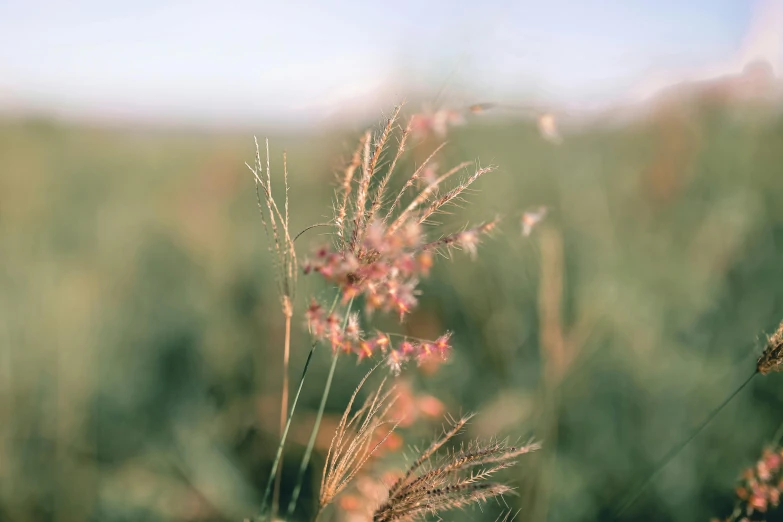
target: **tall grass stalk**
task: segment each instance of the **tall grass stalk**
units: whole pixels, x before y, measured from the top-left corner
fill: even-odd
[[[288,425],[286,417],[288,406],[290,335],[297,276],[297,263],[294,243],[289,230],[289,210],[287,157],[284,151],[283,158],[284,201],[282,213],[273,196],[269,148],[269,143],[266,139],[266,168],[265,172],[258,140],[255,139],[256,152],[254,165],[245,164],[253,175],[259,212],[268,240],[274,266],[278,293],[285,322],[285,334],[283,356],[283,383],[281,395],[280,429],[281,445],[287,435]],[[273,468],[274,486],[272,517],[277,513],[281,477],[279,472],[281,451],[278,451],[278,457]],[[268,493],[264,498],[264,505],[267,501]],[[267,489],[272,485],[270,479]]]
[[[266,510],[273,485],[279,467],[284,446],[290,427],[291,421],[297,405],[309,367],[311,360],[318,342],[315,340],[312,344],[306,360],[296,393],[291,404],[291,408],[286,421],[275,456],[262,500],[260,512],[263,517]],[[340,296],[339,291],[335,297],[330,310],[333,311],[336,306]]]
[[[291,319],[292,314],[289,306],[288,311],[285,315],[285,332],[283,362],[283,382],[281,396],[280,421],[280,435],[282,438],[287,418],[289,387],[289,374]],[[275,478],[272,507],[272,518],[274,519],[279,507],[279,501],[282,472],[282,466],[279,465]]]
[[[286,518],[290,518],[294,513],[303,482],[305,473],[309,465],[310,460],[325,409],[326,402],[329,394],[337,362],[339,356],[339,352],[335,352],[333,356],[330,368],[322,395],[319,407],[309,440],[298,472],[297,478],[293,492],[287,508]],[[344,333],[353,303],[353,298],[348,305],[342,327]]]
[[[753,379],[759,372],[758,370],[753,372],[750,376],[723,401],[709,413],[707,417],[681,442],[673,447],[655,466],[650,474],[636,487],[628,494],[614,515],[613,520],[620,520],[623,515],[638,499],[650,484],[667,465],[717,416],[719,412],[733,400]]]

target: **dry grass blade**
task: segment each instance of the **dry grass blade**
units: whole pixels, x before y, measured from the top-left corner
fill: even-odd
[[[417,506],[402,514],[389,518],[378,518],[377,512],[373,521],[387,520],[414,519],[418,517],[423,517],[431,513],[435,513],[439,511],[460,508],[471,504],[483,502],[491,498],[503,495],[512,492],[512,488],[502,484],[492,483],[483,483],[485,484],[470,485],[463,487],[447,487],[437,491],[433,491],[430,496],[431,503]]]
[[[384,201],[385,189],[395,169],[397,163],[405,151],[408,138],[412,128],[413,118],[410,118],[407,126],[403,132],[398,145],[397,150],[390,166],[386,174],[382,179],[377,188],[370,211],[368,215],[368,222],[372,223],[376,215],[382,206]]]
[[[400,203],[405,193],[419,178],[424,169],[429,163],[446,144],[445,142],[439,145],[425,160],[416,170],[404,185],[396,197],[393,203],[389,209],[384,220],[384,222],[388,221],[396,208]],[[393,223],[389,228],[389,230],[396,230],[404,221],[401,215]]]
[[[481,168],[476,170],[474,174],[437,200],[425,210],[419,218],[419,222],[422,223],[426,221],[431,215],[455,199],[466,189],[481,176],[496,169],[493,165],[489,167]]]
[[[460,247],[464,250],[468,250],[471,255],[475,255],[476,247],[482,236],[491,233],[500,221],[500,218],[495,219],[462,231],[444,236],[437,240],[427,243],[421,247],[421,251],[426,251],[437,250],[443,248],[447,249],[454,246]]]
[[[395,221],[390,228],[391,230],[403,224],[413,211],[414,211],[422,204],[427,201],[432,194],[436,192],[441,183],[471,163],[470,161],[465,161],[440,176],[417,195],[411,203],[406,208]]]
[[[284,313],[289,312],[288,308],[294,296],[297,273],[297,263],[294,243],[291,237],[289,227],[289,214],[287,161],[284,154],[284,182],[285,188],[284,213],[281,213],[272,193],[271,171],[270,164],[268,139],[266,143],[266,172],[264,180],[263,165],[260,154],[260,148],[256,138],[255,142],[256,148],[255,167],[245,164],[253,174],[256,187],[256,194],[259,211],[265,230],[270,240],[270,251],[273,255],[277,277],[278,290],[284,309]]]
[[[399,115],[402,105],[398,105],[388,120],[376,142],[372,155],[370,155],[370,148],[369,135],[365,145],[363,171],[362,176],[357,193],[357,197],[354,218],[354,228],[351,241],[351,249],[353,250],[358,240],[362,239],[367,221],[368,212],[366,208],[367,198],[369,194],[369,186],[378,166],[379,159],[383,152]],[[382,198],[382,193],[377,193],[375,199]]]
[[[379,159],[383,151],[402,107],[402,105],[398,105],[394,110],[392,115],[388,120],[378,140],[369,165],[369,176],[371,179],[375,172]]]
[[[386,379],[383,380],[378,388],[353,415],[349,417],[351,409],[358,393],[361,389],[369,376],[378,366],[377,364],[362,380],[354,392],[339,423],[329,448],[322,476],[321,489],[319,502],[321,508],[331,503],[334,499],[348,484],[392,433],[398,424],[388,418],[388,414],[395,402],[394,389],[385,390]],[[377,433],[382,427],[385,433],[377,440]]]
[[[403,477],[390,488],[388,499],[374,512],[373,522],[388,522],[419,517],[480,502],[512,491],[508,485],[487,481],[497,472],[513,465],[517,457],[538,449],[540,445],[530,442],[520,446],[509,445],[506,441],[473,442],[440,456],[435,456],[439,449],[462,429],[469,417],[458,420],[416,458]]]
[[[362,168],[362,174],[356,196],[353,218],[353,227],[349,249],[353,250],[361,234],[361,229],[365,215],[365,207],[371,175],[370,164],[371,133],[368,129],[363,139]]]
[[[474,415],[470,414],[452,422],[449,429],[444,428],[442,436],[434,440],[426,450],[424,450],[408,469],[403,477],[402,477],[390,488],[389,492],[390,496],[394,495],[399,489],[412,475],[416,471],[445,444],[449,440],[461,431],[466,424]]]
[[[365,146],[365,142],[370,138],[366,133],[359,143],[357,148],[353,154],[352,159],[345,170],[341,186],[342,190],[342,194],[339,200],[339,205],[335,213],[336,233],[345,246],[345,220],[347,213],[347,207],[351,190],[352,181],[356,170],[361,164],[361,153]]]

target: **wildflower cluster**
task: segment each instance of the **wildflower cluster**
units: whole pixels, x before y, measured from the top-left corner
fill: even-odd
[[[731,515],[723,520],[727,522],[758,520],[764,520],[764,514],[771,509],[779,506],[783,487],[783,448],[773,449],[764,449],[761,459],[753,466],[745,470],[736,491],[738,503]],[[713,519],[713,522],[722,522],[718,519]]]
[[[415,359],[419,363],[434,357],[446,359],[451,349],[450,341],[451,333],[447,332],[433,341],[415,340],[405,337],[398,343],[393,343],[389,334],[378,332],[371,336],[366,336],[359,326],[359,313],[351,313],[345,318],[338,312],[327,312],[320,304],[313,300],[307,311],[308,328],[316,339],[327,342],[331,345],[333,352],[355,353],[360,361],[365,358],[370,358],[379,353],[386,357],[386,363],[395,374],[399,373],[404,362]]]
[[[360,257],[350,252],[335,252],[327,248],[321,248],[316,251],[314,259],[305,265],[305,273],[313,271],[339,286],[345,303],[351,299],[360,295],[365,295],[365,307],[368,312],[378,309],[388,312],[393,311],[402,317],[416,305],[415,289],[419,276],[427,275],[433,261],[431,251],[421,251],[421,230],[418,224],[410,223],[395,234],[386,236],[381,223],[377,222],[369,227],[368,234],[363,243]]]
[[[464,250],[474,257],[481,237],[495,228],[496,220],[428,241],[424,229],[435,214],[442,212],[447,205],[460,201],[461,194],[482,175],[491,171],[492,167],[480,168],[445,192],[439,192],[447,180],[466,168],[470,163],[462,163],[440,174],[434,160],[442,144],[409,176],[396,195],[389,195],[387,190],[396,165],[404,153],[409,136],[417,130],[422,118],[414,115],[400,135],[396,150],[387,150],[400,110],[398,106],[381,131],[374,136],[370,131],[364,135],[344,172],[335,203],[334,244],[318,248],[304,266],[304,272],[318,274],[339,288],[343,308],[357,298],[363,298],[365,312],[368,316],[377,311],[398,315],[401,321],[417,305],[418,281],[429,274],[436,252],[455,248]],[[387,333],[365,336],[360,328],[358,315],[325,307],[313,300],[306,317],[311,332],[316,339],[329,343],[335,352],[355,353],[361,359],[379,353],[384,354],[391,369],[397,374],[405,361],[413,360],[422,361],[433,356],[445,358],[450,349],[450,334],[446,333],[433,341],[404,339],[393,346]]]
[[[365,298],[365,309],[368,314],[378,310],[397,313],[401,319],[417,305],[416,289],[420,277],[426,277],[433,263],[433,251],[443,248],[455,247],[465,251],[475,258],[481,237],[495,228],[496,220],[446,236],[429,243],[423,243],[421,225],[412,221],[390,235],[380,221],[368,226],[367,234],[358,253],[347,251],[335,251],[327,247],[319,248],[304,266],[305,273],[316,272],[340,288],[343,304],[360,295]]]

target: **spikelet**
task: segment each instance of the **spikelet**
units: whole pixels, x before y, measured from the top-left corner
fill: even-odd
[[[370,130],[365,133],[345,170],[336,199],[334,223],[339,243],[337,254],[344,258],[349,255],[354,256],[359,263],[370,262],[377,258],[378,251],[367,244],[368,235],[374,233],[394,241],[417,223],[425,223],[428,218],[459,198],[462,193],[482,175],[495,170],[494,166],[476,168],[473,174],[458,183],[441,197],[432,200],[443,183],[469,165],[469,162],[463,162],[426,184],[422,190],[403,206],[403,201],[411,188],[428,172],[428,167],[446,143],[439,144],[407,179],[393,200],[386,198],[388,185],[398,163],[404,153],[416,119],[416,115],[410,119],[400,136],[390,164],[373,188],[373,181],[385,166],[381,159],[387,149],[395,130],[402,106],[396,107],[375,138]],[[355,192],[353,187],[357,169],[361,171]],[[349,210],[353,215],[348,219]]]
[[[500,220],[498,217],[493,220],[482,224],[478,226],[463,230],[463,231],[445,236],[438,240],[430,242],[422,247],[423,251],[435,250],[455,246],[467,252],[474,259],[477,254],[477,248],[483,235],[489,234],[497,225]]]
[[[539,448],[538,444],[530,442],[520,446],[513,446],[504,441],[492,440],[486,442],[474,441],[438,456],[438,451],[465,426],[470,416],[455,421],[417,457],[402,477],[390,487],[387,500],[377,508],[373,516],[373,522],[391,522],[397,520],[421,518],[428,514],[436,514],[442,511],[462,507],[511,492],[512,488],[505,484],[489,480],[496,472],[514,465],[516,458]]]
[[[765,350],[757,362],[757,371],[763,375],[773,372],[778,372],[783,371],[783,322],[781,322],[776,332],[769,337]]]
[[[395,402],[394,389],[385,390],[386,379],[383,380],[378,388],[353,415],[349,417],[355,399],[367,379],[379,365],[375,365],[364,377],[354,392],[337,427],[329,448],[323,472],[319,501],[321,509],[330,504],[334,499],[350,482],[379,448],[394,431],[398,423],[389,419],[388,415]],[[376,436],[380,429],[384,432],[379,441]]]
[[[284,153],[284,208],[282,213],[273,197],[269,153],[269,143],[266,139],[266,174],[264,170],[258,142],[255,138],[256,152],[254,166],[246,165],[253,175],[256,189],[256,195],[260,216],[269,240],[269,249],[272,254],[277,277],[278,292],[281,302],[283,312],[286,317],[292,316],[292,304],[296,288],[297,272],[297,263],[293,240],[289,228],[289,218],[288,179],[286,155]]]
[[[362,176],[360,180],[355,203],[353,225],[353,232],[350,244],[350,250],[354,250],[356,243],[360,238],[361,232],[365,229],[368,215],[368,210],[366,206],[370,190],[370,184],[378,166],[378,162],[398,116],[401,106],[398,106],[388,120],[381,134],[378,138],[374,149],[371,154],[370,131],[365,135],[362,168]]]
[[[422,213],[418,220],[419,223],[423,223],[433,214],[441,210],[446,205],[452,202],[474,182],[484,174],[494,171],[496,167],[492,166],[482,168],[478,167],[472,175],[440,198],[436,200],[426,209]]]
[[[342,242],[344,248],[347,244],[345,238],[345,221],[349,199],[352,189],[352,181],[356,170],[361,164],[361,152],[364,148],[364,144],[370,139],[370,135],[368,131],[359,142],[358,146],[352,157],[351,161],[346,168],[341,185],[342,193],[339,199],[339,205],[335,210],[335,226],[337,236]]]

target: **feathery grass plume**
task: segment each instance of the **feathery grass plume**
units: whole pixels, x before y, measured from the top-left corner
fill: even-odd
[[[477,255],[477,247],[482,236],[490,233],[496,227],[500,220],[498,217],[493,220],[482,224],[478,226],[467,229],[460,232],[448,235],[422,246],[422,251],[436,250],[453,246],[461,249],[467,252],[474,260]]]
[[[394,431],[399,421],[389,420],[389,412],[395,403],[394,388],[385,389],[386,378],[384,378],[376,391],[370,395],[361,407],[351,415],[351,410],[357,395],[368,378],[379,365],[375,365],[363,378],[352,395],[336,430],[328,451],[323,472],[319,500],[321,510],[332,502],[337,495],[344,489],[385,441]],[[381,429],[385,432],[378,440],[377,433]]]
[[[531,442],[518,446],[510,445],[507,441],[491,440],[486,442],[474,441],[438,455],[438,451],[465,426],[470,416],[455,421],[417,457],[402,477],[390,487],[387,500],[377,508],[373,516],[373,522],[389,522],[397,520],[422,518],[426,515],[485,501],[490,498],[511,492],[512,488],[505,484],[489,480],[496,472],[516,464],[517,457],[539,449],[539,444]]]
[[[426,168],[437,154],[445,147],[445,142],[437,146],[408,179],[396,196],[383,221],[384,223],[390,219],[396,209],[409,188],[411,187],[420,179]],[[429,195],[437,189],[438,184],[436,182],[433,186],[429,186],[417,196],[388,229],[387,232],[392,235],[405,220],[410,213],[412,211],[429,197]],[[463,162],[449,172],[455,173],[470,162]]]
[[[783,371],[783,320],[776,331],[768,339],[766,348],[757,362],[757,370],[760,374],[765,375],[771,372],[778,372]]]
[[[284,208],[281,212],[272,193],[272,187],[268,138],[266,142],[266,171],[264,175],[264,165],[261,158],[260,146],[255,138],[256,153],[254,166],[246,165],[253,175],[256,188],[256,197],[260,216],[269,240],[269,249],[272,254],[276,273],[276,281],[284,315],[290,316],[297,280],[297,261],[294,246],[289,227],[289,210],[287,160],[284,152],[283,178],[284,182]]]
[[[428,218],[459,198],[471,184],[495,167],[476,168],[472,175],[457,183],[441,197],[437,197],[438,190],[443,183],[467,167],[469,163],[461,163],[438,177],[431,177],[428,184],[408,198],[408,192],[422,176],[444,144],[439,145],[408,177],[401,189],[393,198],[387,196],[389,182],[404,151],[414,125],[414,116],[401,133],[387,171],[382,159],[393,140],[401,109],[399,105],[374,137],[371,131],[365,134],[345,171],[336,199],[334,223],[337,240],[335,245],[317,248],[313,259],[304,264],[305,273],[315,272],[339,287],[344,302],[363,295],[367,314],[377,310],[399,314],[401,321],[417,304],[419,278],[427,275],[433,261],[431,251],[440,248],[458,247],[475,256],[480,236],[494,229],[496,220],[427,243],[423,225]],[[446,336],[433,341],[410,342],[407,338],[394,347],[385,333],[370,337],[340,332],[339,325],[347,315],[338,310],[326,314],[324,306],[314,300],[306,314],[309,327],[315,338],[329,342],[334,352],[355,353],[360,359],[392,350],[387,360],[396,373],[403,362],[412,358],[420,361],[428,355],[444,355],[449,347]],[[359,168],[361,173],[353,191],[354,179]],[[358,317],[353,321],[357,326],[353,331],[358,331]]]
[[[293,303],[296,286],[297,272],[297,263],[293,240],[289,231],[289,210],[287,160],[285,152],[283,156],[284,205],[282,214],[273,196],[269,152],[269,143],[266,139],[266,172],[265,176],[257,137],[255,140],[256,150],[254,167],[246,164],[253,174],[259,211],[269,242],[269,248],[273,255],[278,293],[285,322],[285,333],[283,355],[283,380],[281,396],[280,421],[280,433],[282,437],[285,428],[288,406],[289,372],[291,321],[293,314]],[[275,476],[272,515],[277,511],[281,477],[279,466]]]
[[[399,160],[405,151],[408,138],[411,132],[412,123],[410,120],[399,140],[397,150],[385,176],[383,177],[376,190],[373,199],[373,203],[369,212],[367,220],[373,222],[376,215],[384,203],[384,196],[387,185],[392,175]]]
[[[495,169],[494,165],[489,167],[481,168],[477,168],[473,175],[468,178],[452,189],[443,196],[434,201],[429,207],[424,210],[418,220],[419,223],[424,223],[432,215],[437,212],[443,207],[453,201],[483,174],[493,171]]]
[[[352,189],[352,181],[356,170],[361,164],[361,152],[364,148],[364,144],[370,140],[371,136],[369,130],[359,142],[358,146],[344,172],[343,180],[341,184],[342,194],[339,198],[338,208],[336,207],[334,220],[337,236],[345,246],[344,228],[345,230],[345,221],[349,199]]]
[[[388,333],[365,334],[370,328],[361,328],[359,316],[351,314],[351,305],[356,297],[363,296],[367,315],[377,310],[399,314],[400,321],[417,305],[418,279],[428,273],[434,259],[424,237],[421,215],[431,215],[458,198],[476,179],[494,168],[477,168],[474,174],[450,190],[447,199],[432,200],[441,184],[467,166],[464,162],[431,182],[405,205],[408,193],[443,146],[439,146],[408,178],[394,198],[387,197],[391,179],[417,124],[415,116],[411,118],[397,140],[396,150],[390,155],[398,127],[397,123],[402,107],[398,105],[375,136],[370,130],[364,134],[345,171],[335,198],[334,244],[316,249],[313,259],[304,264],[304,274],[315,272],[337,286],[344,308],[327,307],[313,299],[306,313],[308,327],[315,340],[330,343],[333,355],[321,401],[288,508],[289,516],[293,514],[328,396],[338,357],[341,352],[356,354],[359,360],[381,354],[392,373],[399,374],[403,364],[410,360],[422,362],[432,357],[446,358],[451,349],[449,331],[434,340],[414,339],[405,336],[396,344]],[[441,242],[440,247],[458,246],[473,252],[477,239],[462,231],[461,241]],[[488,231],[491,226],[472,230],[475,235]],[[387,153],[393,158],[386,168],[384,157]]]

